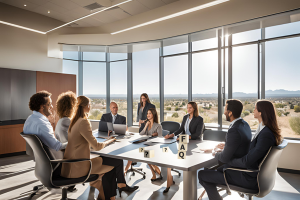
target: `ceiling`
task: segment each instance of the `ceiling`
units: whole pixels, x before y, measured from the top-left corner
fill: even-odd
[[[26,10],[44,15],[64,22],[69,22],[73,20],[92,13],[89,9],[83,7],[94,3],[98,3],[103,8],[108,7],[122,2],[126,0],[0,0],[0,2],[13,6]],[[100,26],[104,24],[113,22],[160,7],[179,0],[131,0],[133,1],[120,5],[119,7],[104,11],[87,18],[80,20],[75,23],[71,24],[72,27],[87,27]]]

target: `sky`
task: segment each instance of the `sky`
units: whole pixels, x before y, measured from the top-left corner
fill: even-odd
[[[300,53],[299,49],[300,45],[300,37],[266,42],[266,90],[271,90],[282,89],[295,91],[300,89]],[[256,44],[243,46],[233,48],[233,92],[257,93],[258,65],[258,48]],[[144,92],[151,94],[159,94],[159,49],[152,49],[133,53],[133,94],[140,94]],[[218,75],[217,67],[218,69],[217,51],[206,52],[193,54],[192,61],[192,88],[193,94],[206,94],[217,93]],[[180,56],[168,57],[164,58],[164,92],[166,95],[175,94],[188,94],[188,55],[182,55]],[[91,94],[98,94],[105,95],[106,89],[106,68],[105,63],[95,62],[84,62],[83,66],[84,70],[83,74],[84,84],[83,89],[84,95]],[[121,61],[119,62],[111,62],[111,94],[127,94],[127,61]],[[266,38],[275,37],[292,34],[300,33],[300,22],[285,24],[266,28]],[[233,44],[259,40],[261,34],[259,29],[250,31],[239,33],[233,35]],[[192,47],[193,50],[198,50],[217,47],[217,39],[213,38],[200,41],[193,42]],[[186,52],[188,48],[188,43],[163,47],[164,55]],[[63,60],[63,73],[78,74],[77,61],[73,61]],[[105,54],[97,52],[85,52],[83,55],[84,60],[97,61],[105,61]],[[111,53],[110,58],[112,60],[126,59],[127,54],[121,53]],[[78,52],[64,52],[64,58],[74,59],[78,58]]]

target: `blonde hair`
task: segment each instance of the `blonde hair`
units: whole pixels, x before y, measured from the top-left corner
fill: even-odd
[[[88,105],[89,104],[91,100],[88,98],[84,96],[80,96],[78,97],[77,98],[77,103],[75,107],[75,113],[72,119],[71,118],[71,122],[69,128],[69,132],[70,132],[72,128],[79,118],[81,118],[88,119],[87,114],[84,113],[84,107]]]

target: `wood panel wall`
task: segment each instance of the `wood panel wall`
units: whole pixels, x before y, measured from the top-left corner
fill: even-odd
[[[57,115],[56,114],[56,102],[59,95],[64,92],[71,91],[75,93],[76,95],[76,75],[66,74],[55,73],[45,72],[37,72],[36,77],[36,83],[37,85],[36,90],[37,92],[43,90],[45,90],[51,93],[53,95],[51,96],[53,107],[53,116],[50,116],[49,120],[54,128],[56,124],[59,119]]]
[[[4,154],[13,153],[19,152],[26,151],[26,143],[25,141],[20,134],[23,130],[23,124],[16,124],[18,125],[14,125],[0,126],[0,154]]]

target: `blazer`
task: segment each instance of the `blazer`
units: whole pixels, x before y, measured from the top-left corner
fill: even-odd
[[[228,131],[225,137],[225,146],[222,152],[220,152],[216,153],[215,158],[220,162],[224,164],[228,163],[231,160],[235,158],[240,158],[244,156],[248,153],[251,141],[252,136],[250,127],[248,123],[242,119],[241,119],[237,121],[233,124],[233,125]]]
[[[266,126],[260,131],[260,132],[255,139],[254,138],[250,145],[250,149],[248,153],[242,157],[231,160],[228,164],[234,167],[249,169],[254,169],[256,170],[268,151],[272,146],[276,146],[276,140],[274,135],[272,131]],[[257,173],[246,173],[251,176],[256,177]]]
[[[203,118],[201,116],[195,117],[193,116],[192,120],[190,122],[189,126],[189,130],[191,134],[191,139],[194,140],[199,139],[197,138],[202,138],[203,130]],[[179,135],[181,133],[185,134],[185,125],[186,121],[189,116],[189,114],[188,114],[183,117],[183,119],[180,128],[176,131],[174,133],[175,136]]]
[[[68,134],[68,144],[65,151],[64,155],[64,159],[90,159],[90,146],[96,151],[100,150],[108,144],[105,142],[99,143],[92,133],[91,126],[88,120],[83,118],[79,118],[77,122],[73,125],[72,129]],[[87,162],[69,163],[62,163],[61,176],[67,178],[78,178],[87,175],[90,169],[90,163],[88,160]],[[92,159],[91,158],[92,164],[92,170],[91,174],[102,174],[110,171],[114,167],[102,165],[102,157],[97,157]]]
[[[62,143],[68,142],[68,129],[71,121],[70,118],[66,117],[62,117],[64,118],[60,118],[55,128],[55,135],[56,139],[60,141]]]
[[[146,102],[146,104],[143,110],[141,119],[144,120],[148,119],[147,118],[147,113],[150,108],[152,108],[156,109],[155,105],[154,105],[150,103]],[[139,102],[138,104],[137,115],[137,123],[139,120],[139,111],[141,106]],[[140,129],[139,127],[139,132],[140,132],[144,129],[145,125],[146,124],[142,123]]]
[[[126,117],[121,115],[117,114],[117,116],[115,120],[114,124],[126,124]],[[101,118],[101,121],[108,122],[112,122],[112,117],[111,113],[105,113],[107,114],[103,114]]]
[[[162,137],[162,126],[159,124],[154,122],[150,130],[146,129],[146,126],[140,133],[140,135],[143,135],[152,136],[153,133],[158,133],[158,137]]]

